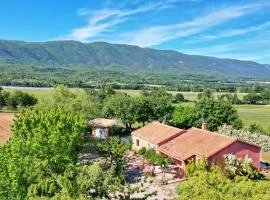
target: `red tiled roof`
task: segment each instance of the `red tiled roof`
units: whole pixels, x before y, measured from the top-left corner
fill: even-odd
[[[176,159],[185,160],[196,154],[204,156],[207,158],[211,156],[230,145],[236,142],[238,140],[233,138],[208,131],[196,128],[191,128],[189,130],[164,144],[159,147],[159,151],[168,155]]]
[[[132,135],[137,136],[143,139],[152,143],[153,144],[159,144],[175,137],[184,132],[185,130],[177,128],[170,126],[157,122],[151,122],[145,126],[132,132]]]

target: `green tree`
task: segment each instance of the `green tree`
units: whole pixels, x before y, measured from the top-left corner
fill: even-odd
[[[194,107],[190,106],[177,106],[174,110],[173,114],[172,115],[172,124],[177,127],[182,128],[183,128],[187,129],[197,125],[198,123],[199,118]]]
[[[260,102],[261,100],[262,102],[262,96],[259,94],[254,93],[250,93],[248,94],[243,97],[243,101],[246,103],[251,104],[255,104]]]
[[[153,120],[164,121],[168,121],[170,120],[173,109],[172,102],[172,95],[168,93],[163,89],[156,89],[148,93],[143,93],[143,94],[146,99],[150,104],[152,106],[153,112],[151,118]]]
[[[29,192],[38,196],[46,196],[50,197],[59,192],[60,188],[55,177],[60,174],[64,173],[65,169],[70,165],[74,164],[76,160],[76,147],[79,141],[79,137],[80,133],[84,132],[85,124],[85,119],[80,115],[73,113],[67,112],[57,107],[36,107],[32,109],[23,110],[13,124],[13,133],[12,137],[8,143],[2,147],[0,147],[0,161],[1,165],[0,170],[0,199],[25,199]]]
[[[232,104],[240,104],[242,103],[240,99],[238,97],[236,93],[234,94],[223,94],[219,96],[219,100],[222,100],[230,102]]]
[[[270,104],[270,89],[264,89],[261,94],[262,98],[264,103],[269,104]]]
[[[127,130],[131,130],[132,123],[133,124],[136,120],[135,113],[135,109],[134,102],[130,96],[126,94],[116,94],[114,95],[109,97],[105,99],[103,110],[103,112],[104,116],[108,117],[113,116],[122,121],[125,125]]]
[[[205,98],[209,98],[213,99],[214,98],[213,91],[209,89],[204,89],[204,91],[203,92],[198,94],[197,99],[199,100]]]
[[[20,107],[32,106],[36,104],[37,103],[37,99],[33,96],[27,93],[18,90],[14,90],[16,91],[10,92],[4,91],[2,95],[1,95],[2,97],[3,105],[7,105],[9,108],[13,109],[17,109]]]
[[[221,168],[214,165],[207,167],[206,160],[198,160],[198,163],[192,162],[188,164],[187,169],[191,173],[187,173],[188,177],[186,181],[180,183],[177,188],[177,191],[179,195],[176,199],[178,200],[201,199],[216,199],[220,200],[225,199],[237,199],[241,200],[252,199],[262,199],[264,200],[269,199],[270,190],[269,185],[269,181],[254,181],[242,176],[236,176],[232,179],[228,179],[224,174]]]
[[[183,94],[182,93],[178,93],[174,96],[173,103],[178,103],[185,102],[185,99]]]
[[[214,98],[201,98],[200,100],[196,102],[195,107],[196,112],[198,115],[202,120],[204,122],[208,123],[208,125],[209,129],[213,131],[217,130],[218,127],[225,123],[225,124],[232,125],[236,128],[238,129],[242,127],[242,122],[240,119],[236,110],[229,102],[223,101],[214,100]]]
[[[104,101],[106,98],[115,94],[115,92],[112,87],[113,86],[107,85],[101,85],[98,90],[93,89],[89,90],[90,89],[85,89],[88,94],[90,94],[91,97],[92,95],[93,100],[99,105],[100,109],[102,108]]]
[[[0,89],[0,109],[5,106],[5,101],[4,97],[2,93],[2,89]]]
[[[82,115],[87,119],[96,117],[101,115],[101,111],[99,110],[98,106],[87,92],[83,90],[79,90],[72,91],[66,87],[62,85],[55,87],[51,97],[42,99],[39,104],[42,106],[47,107],[53,107],[55,106],[60,107],[64,110],[70,112],[75,112]]]
[[[137,122],[145,124],[145,122],[149,121],[151,120],[151,116],[153,116],[153,109],[154,111],[153,105],[143,96],[142,95],[138,96],[132,97],[132,101],[133,99],[135,110],[134,108],[135,119]]]
[[[116,169],[119,173],[123,172],[123,167],[125,166],[126,160],[124,153],[129,149],[129,145],[128,144],[124,144],[120,137],[114,136],[116,137],[109,137],[108,139],[104,140],[100,140],[97,145],[97,148],[100,153],[104,156],[108,158],[109,158],[109,165],[115,165]]]

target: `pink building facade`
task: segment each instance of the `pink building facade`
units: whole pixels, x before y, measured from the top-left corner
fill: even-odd
[[[232,154],[236,156],[238,158],[244,159],[247,156],[253,160],[253,162],[254,166],[258,169],[260,169],[260,152],[261,150],[259,146],[244,142],[240,141],[236,141],[236,142],[230,145],[211,156],[207,159],[209,163],[218,163],[223,161],[224,159],[224,155],[228,154]]]

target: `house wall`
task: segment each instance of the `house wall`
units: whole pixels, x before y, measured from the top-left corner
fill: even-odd
[[[236,142],[222,150],[218,152],[214,155],[208,158],[208,162],[211,163],[213,163],[222,162],[225,154],[234,154],[236,157],[241,158],[245,158],[246,155],[248,155],[248,157],[252,158],[254,165],[257,169],[260,169],[260,148],[256,146],[250,145],[250,144],[239,141]]]
[[[133,149],[137,151],[138,150],[142,148],[142,147],[146,147],[144,148],[148,149],[152,148],[157,149],[157,145],[156,145],[145,140],[139,137],[133,135],[132,138],[133,145]],[[139,140],[139,146],[137,146],[137,140]]]

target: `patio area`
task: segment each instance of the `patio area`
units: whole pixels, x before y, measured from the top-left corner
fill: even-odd
[[[128,179],[135,179],[130,181],[132,182],[140,180],[142,180],[143,177],[148,176],[152,177],[158,181],[162,184],[167,184],[179,182],[185,179],[181,179],[177,176],[179,167],[180,166],[172,164],[167,166],[166,168],[162,168],[161,166],[153,165],[146,162],[140,155],[136,154],[133,152],[128,152],[127,156],[128,160],[127,167],[128,165],[127,175]]]
[[[180,182],[184,180],[184,179],[177,178],[177,171],[178,166],[174,165],[170,165],[164,170],[159,166],[154,166],[148,163],[139,155],[132,152],[128,152],[127,155],[128,160],[126,177],[130,184],[134,186],[138,186],[142,185],[149,192],[155,192],[155,194],[146,199],[153,200],[164,200],[173,199],[176,195],[176,187]],[[136,198],[140,198],[144,195],[143,191],[142,193],[138,193],[131,197]]]

